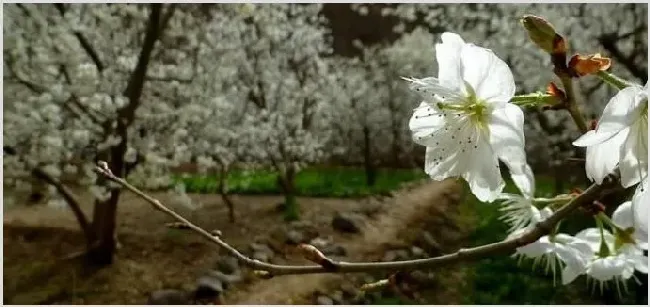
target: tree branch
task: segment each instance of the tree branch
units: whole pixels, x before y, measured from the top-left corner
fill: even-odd
[[[327,266],[311,265],[277,265],[249,258],[220,238],[192,223],[177,213],[165,206],[158,200],[146,194],[130,184],[125,180],[112,174],[105,162],[101,162],[95,169],[97,173],[127,189],[148,202],[157,210],[164,213],[185,225],[189,229],[204,237],[238,259],[241,263],[254,269],[263,271],[264,276],[307,274],[341,272],[361,272],[397,270],[427,268],[432,268],[464,261],[513,252],[517,248],[535,242],[544,235],[549,233],[558,223],[576,209],[584,205],[589,204],[614,188],[619,188],[618,176],[612,176],[601,185],[592,185],[581,194],[570,201],[545,220],[537,224],[530,230],[519,237],[471,248],[461,249],[457,252],[437,257],[404,261],[380,262],[334,262]]]
[[[32,172],[34,176],[46,182],[55,187],[57,191],[63,198],[69,206],[73,212],[86,238],[90,240],[92,234],[89,222],[82,210],[81,210],[79,202],[71,191],[59,181],[48,174],[40,168],[35,168]]]
[[[161,27],[161,4],[152,4],[148,23],[144,40],[143,46],[139,55],[137,64],[130,77],[126,88],[122,94],[129,99],[128,105],[119,112],[120,118],[126,121],[125,126],[130,125],[134,118],[134,114],[140,103],[141,94],[144,86],[145,78],[151,54],[154,48],[156,42],[162,33],[163,27]]]
[[[101,74],[104,68],[105,67],[96,51],[92,46],[88,40],[84,37],[82,33],[78,31],[73,31],[74,35],[79,42],[82,48],[92,60],[96,66],[100,74]],[[65,8],[63,3],[55,3],[54,5],[59,12],[61,17],[63,18],[65,14]]]

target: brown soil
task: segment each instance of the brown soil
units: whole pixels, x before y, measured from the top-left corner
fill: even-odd
[[[22,304],[140,304],[145,303],[150,292],[164,288],[190,288],[201,273],[213,268],[219,253],[218,248],[195,235],[184,231],[162,227],[172,219],[151,209],[149,205],[130,193],[124,193],[118,215],[120,248],[114,265],[96,272],[87,272],[74,261],[61,259],[83,248],[83,239],[77,229],[76,221],[68,210],[41,206],[17,207],[6,211],[4,215],[4,296],[7,303]],[[322,237],[331,236],[336,243],[346,248],[349,256],[345,260],[375,260],[391,244],[407,240],[408,234],[433,216],[446,217],[454,212],[451,200],[444,195],[454,194],[457,187],[452,180],[440,183],[427,183],[412,189],[403,190],[380,203],[374,200],[299,198],[303,219],[312,222]],[[282,196],[233,196],[237,205],[238,221],[234,224],[228,223],[227,210],[217,195],[193,195],[192,198],[204,204],[202,209],[193,211],[174,206],[181,213],[205,229],[221,229],[224,239],[234,246],[242,248],[255,241],[269,241],[284,225],[281,215],[274,209],[282,200]],[[301,276],[282,276],[267,280],[248,278],[243,283],[228,291],[224,299],[227,304],[280,304],[306,302],[314,290],[327,288],[332,283],[343,277],[330,274]],[[329,224],[335,211],[357,210],[379,203],[382,209],[374,218],[368,220],[361,235],[347,235],[334,232]],[[285,246],[283,254],[273,260],[277,263],[306,263],[295,255],[292,248]],[[152,193],[159,199],[169,202],[169,195],[162,193]],[[454,242],[458,239],[450,232],[442,236]],[[88,204],[89,197],[85,194],[82,198]],[[91,209],[89,205],[82,208],[89,213]]]

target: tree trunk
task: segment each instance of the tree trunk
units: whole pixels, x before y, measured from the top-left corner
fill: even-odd
[[[92,227],[95,240],[87,255],[88,261],[91,265],[102,266],[106,266],[112,264],[117,242],[116,237],[116,222],[117,208],[120,192],[119,190],[113,190],[109,199],[105,201],[96,201],[93,214],[93,223]]]
[[[227,205],[229,212],[229,219],[231,223],[234,223],[236,220],[234,205],[233,201],[230,198],[228,194],[227,178],[228,172],[228,168],[222,165],[220,170],[219,179],[218,189],[223,202]]]
[[[295,169],[293,166],[289,166],[283,175],[281,175],[280,181],[282,190],[285,197],[284,212],[284,219],[287,221],[293,221],[299,219],[299,206],[296,201],[295,196]]]
[[[142,48],[136,66],[131,75],[123,95],[128,98],[129,102],[126,106],[118,111],[117,126],[113,132],[121,138],[121,142],[116,146],[110,148],[108,164],[113,174],[118,177],[123,177],[125,173],[125,166],[124,155],[127,149],[128,128],[135,118],[135,113],[140,104],[147,69],[156,42],[160,37],[166,23],[174,12],[175,6],[170,6],[163,19],[165,22],[161,24],[161,18],[162,4],[151,4],[151,9]],[[117,206],[120,194],[120,189],[110,190],[110,198],[106,201],[95,201],[92,226],[95,237],[95,241],[88,253],[88,260],[91,265],[106,266],[112,264],[117,241],[116,236],[116,228]]]
[[[376,170],[374,164],[372,160],[371,151],[370,129],[365,125],[363,129],[364,139],[364,144],[363,153],[366,181],[367,186],[374,186],[376,179]]]

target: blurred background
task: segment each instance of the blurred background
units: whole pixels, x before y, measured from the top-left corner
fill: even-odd
[[[407,122],[420,100],[400,77],[437,76],[435,45],[444,31],[457,32],[467,41],[492,50],[512,68],[519,94],[543,91],[554,78],[550,58],[530,41],[519,20],[525,13],[545,17],[568,42],[570,54],[601,54],[612,59],[611,73],[642,85],[647,82],[647,4],[593,4],[3,4],[3,126],[4,300],[11,304],[180,304],[203,303],[254,304],[647,304],[647,275],[637,274],[623,285],[611,283],[605,290],[582,277],[566,287],[543,266],[502,256],[413,274],[417,280],[408,291],[397,292],[387,288],[362,294],[360,285],[388,277],[388,273],[329,275],[285,276],[262,280],[218,248],[186,230],[132,194],[115,188],[92,171],[97,161],[106,161],[115,175],[124,177],[203,228],[220,231],[223,239],[251,257],[279,264],[308,263],[295,252],[297,243],[311,243],[333,258],[351,260],[402,260],[441,255],[465,247],[503,240],[509,228],[499,220],[498,204],[480,204],[459,181],[432,182],[423,172],[424,148],[412,142]],[[526,156],[536,175],[538,196],[550,196],[587,186],[582,151],[570,145],[580,134],[566,112],[526,109]],[[583,115],[595,120],[616,91],[596,77],[584,77],[575,82]],[[592,222],[585,214],[576,214],[565,230],[571,234]],[[604,200],[618,206],[624,194]],[[509,182],[506,191],[516,191]]]

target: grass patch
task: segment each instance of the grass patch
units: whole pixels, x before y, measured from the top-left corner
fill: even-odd
[[[361,197],[370,195],[387,194],[399,188],[402,183],[427,177],[421,169],[381,169],[377,171],[376,184],[367,187],[364,170],[360,168],[342,167],[340,168],[308,168],[299,172],[296,177],[296,194],[300,196],[323,197]],[[277,194],[281,193],[280,189],[277,184],[277,172],[265,170],[255,171],[234,171],[229,174],[226,180],[230,193],[241,194]],[[174,180],[185,184],[187,193],[217,193],[218,176],[206,176],[194,175],[192,176],[177,176]]]

